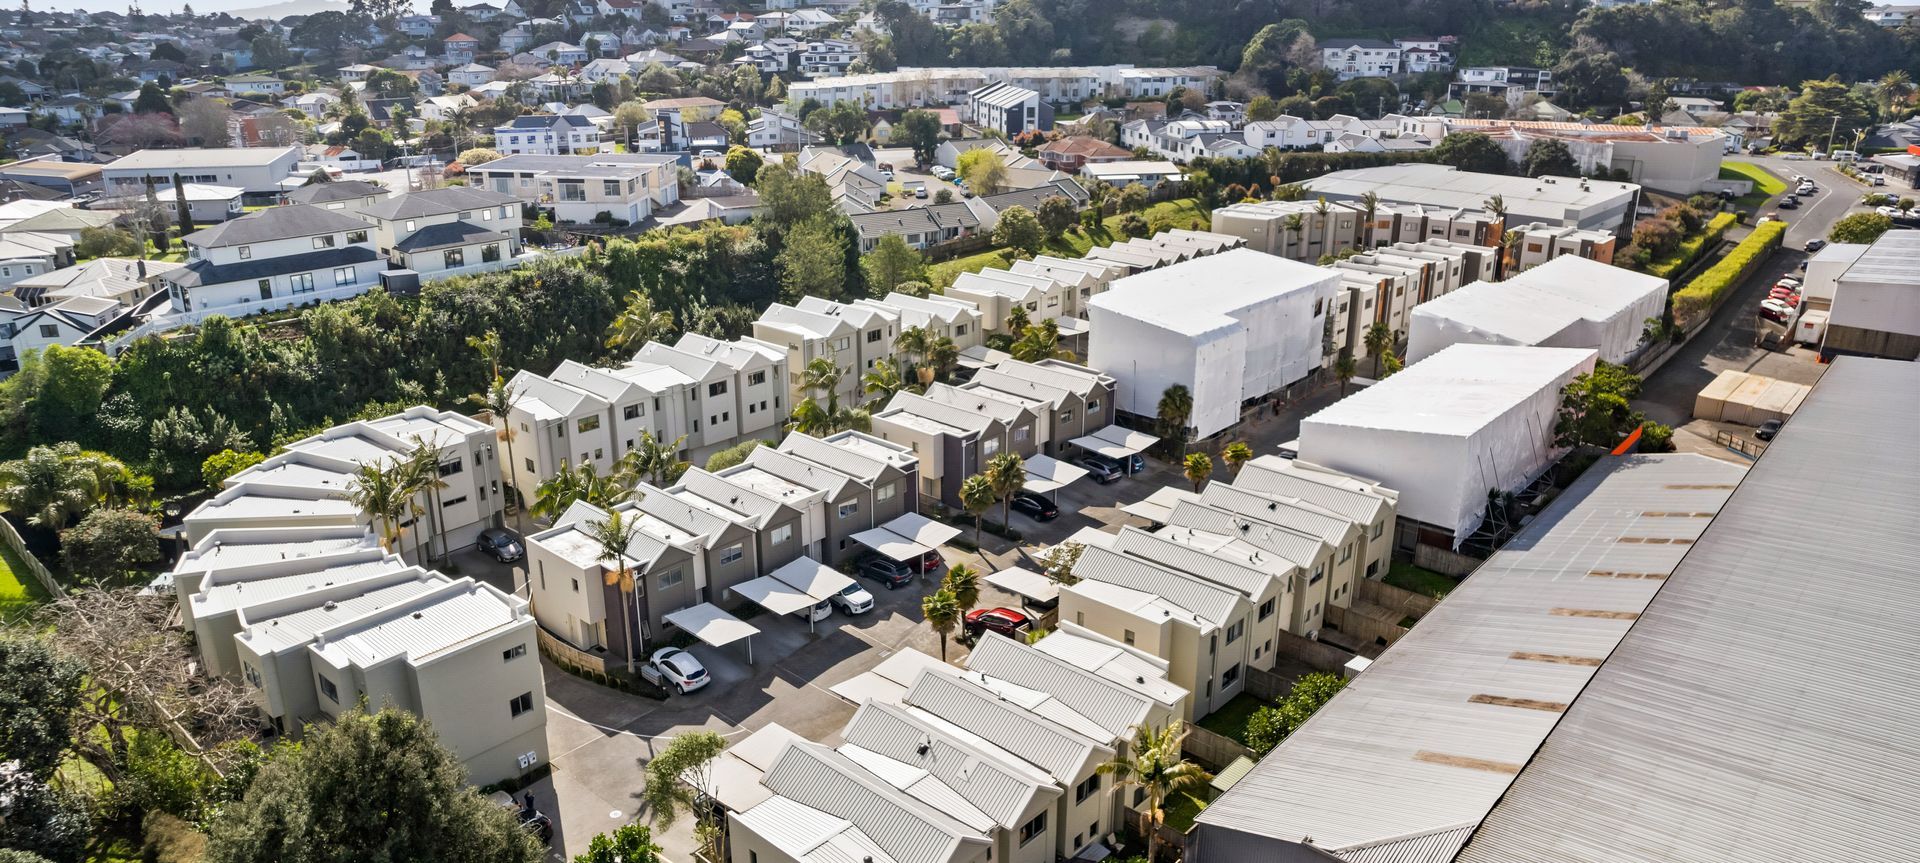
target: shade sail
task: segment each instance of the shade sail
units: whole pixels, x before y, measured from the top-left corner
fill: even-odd
[[[1059,584],[1041,574],[1023,568],[1013,567],[988,575],[985,580],[990,584],[1034,602],[1045,603],[1057,601],[1059,594]]]
[[[1145,499],[1120,507],[1123,512],[1157,523],[1165,523],[1176,505],[1183,500],[1196,500],[1198,496],[1184,489],[1172,486],[1165,486],[1153,492]]]
[[[1090,434],[1069,441],[1074,445],[1107,457],[1117,459],[1143,452],[1159,441],[1159,437],[1114,425],[1109,425]]]
[[[962,535],[960,529],[934,521],[917,513],[908,512],[883,525],[884,528],[911,541],[930,547],[936,547],[945,544]]]
[[[860,532],[853,535],[852,539],[890,559],[903,562],[914,561],[933,549],[895,534],[883,527]]]
[[[665,621],[688,632],[704,643],[717,647],[724,646],[759,633],[758,629],[710,603],[701,603],[666,615]]]
[[[773,576],[762,576],[737,585],[732,588],[734,592],[777,615],[796,613],[811,607],[821,601]]]
[[[1087,470],[1052,458],[1048,456],[1036,454],[1024,460],[1026,473],[1024,489],[1038,493],[1050,493],[1083,478],[1088,474]]]
[[[827,600],[854,583],[853,579],[827,565],[809,557],[801,557],[777,569],[766,577],[775,579],[797,591],[813,598],[815,602]]]

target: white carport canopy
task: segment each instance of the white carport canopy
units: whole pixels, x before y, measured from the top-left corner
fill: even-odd
[[[990,584],[1034,602],[1049,603],[1057,601],[1059,596],[1059,584],[1042,575],[1020,567],[1011,567],[986,576],[985,581]]]
[[[1024,489],[1042,494],[1055,491],[1085,477],[1089,473],[1086,469],[1059,461],[1046,455],[1037,454],[1024,460],[1026,474]]]
[[[776,615],[782,615],[796,613],[812,607],[821,601],[772,576],[762,576],[732,587],[735,592]]]
[[[1185,500],[1195,500],[1199,497],[1192,492],[1173,486],[1163,486],[1143,500],[1121,506],[1122,511],[1158,524],[1165,523],[1178,503]]]
[[[906,513],[882,526],[855,534],[852,539],[890,559],[903,562],[913,561],[959,536],[962,532],[957,528],[936,522],[916,513]]]
[[[1159,441],[1158,437],[1141,432],[1123,428],[1117,425],[1110,425],[1070,441],[1073,445],[1110,458],[1121,459],[1144,451]]]
[[[702,642],[715,647],[723,647],[736,641],[747,639],[748,662],[752,664],[751,636],[759,633],[758,629],[710,603],[702,603],[664,615],[665,621],[685,630]]]
[[[853,579],[827,565],[809,557],[801,557],[777,569],[767,577],[775,579],[812,598],[817,602],[827,600],[855,583]]]

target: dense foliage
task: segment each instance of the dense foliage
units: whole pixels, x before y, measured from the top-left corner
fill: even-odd
[[[1708,313],[1725,293],[1739,283],[1755,267],[1781,244],[1787,228],[1786,221],[1772,220],[1759,225],[1727,255],[1672,295],[1673,316],[1679,325],[1684,326],[1697,316]]]
[[[1248,744],[1257,757],[1264,755],[1302,725],[1322,706],[1344,687],[1346,680],[1336,675],[1321,673],[1311,673],[1299,679],[1285,698],[1276,705],[1258,708],[1248,719],[1246,732]]]

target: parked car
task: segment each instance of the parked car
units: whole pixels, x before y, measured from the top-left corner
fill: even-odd
[[[1794,311],[1791,307],[1777,300],[1768,299],[1761,302],[1758,313],[1760,317],[1777,323],[1786,324],[1791,318]]]
[[[1802,161],[1807,160],[1808,157],[1803,153],[1787,153],[1782,156],[1783,159],[1789,161]]]
[[[487,797],[491,802],[513,812],[517,822],[526,830],[546,845],[550,845],[554,835],[554,826],[550,817],[536,809],[533,804],[533,796],[530,791],[523,800],[517,802],[509,792],[497,791]]]
[[[1793,195],[1789,195],[1782,198],[1777,205],[1779,209],[1784,209],[1788,210],[1797,209],[1799,205],[1797,200]]]
[[[923,185],[914,190],[914,197],[917,199],[924,199],[928,198],[928,194],[927,190]]]
[[[666,647],[655,652],[648,661],[648,666],[660,674],[666,682],[680,693],[685,694],[701,689],[710,683],[711,677],[700,661],[690,653],[678,647]]]
[[[1037,493],[1022,490],[1016,492],[1011,502],[1011,508],[1037,521],[1051,521],[1059,515],[1059,508],[1054,502]]]
[[[1762,423],[1753,433],[1755,438],[1762,441],[1772,441],[1784,424],[1780,419],[1771,419]]]
[[[1775,282],[1775,287],[1788,287],[1796,290],[1801,287],[1803,283],[1801,279],[1791,276],[1783,276]]]
[[[889,590],[896,589],[912,582],[915,576],[914,566],[903,563],[875,554],[868,557],[860,563],[859,571],[862,575],[878,580],[885,584]]]
[[[937,551],[929,551],[921,556],[919,563],[920,571],[924,573],[930,573],[935,571],[945,564],[944,560]]]
[[[1127,472],[1131,474],[1138,474],[1144,471],[1146,466],[1144,456],[1139,453],[1134,453],[1127,458]]]
[[[794,616],[808,622],[818,622],[831,616],[834,605],[830,599],[818,603],[806,609],[794,612]]]
[[[965,620],[965,631],[970,635],[977,637],[984,631],[991,631],[1010,638],[1024,639],[1025,632],[1031,628],[1032,622],[1024,613],[1002,607],[987,609],[976,609],[967,613]]]
[[[1809,182],[1800,184],[1796,189],[1796,194],[1802,196],[1808,196],[1813,194],[1817,191],[1817,187],[1813,184]]]
[[[830,597],[829,601],[848,615],[862,614],[872,610],[874,603],[873,595],[857,584],[850,584],[841,591]]]
[[[519,537],[504,528],[489,528],[481,532],[477,542],[478,548],[502,563],[509,563],[523,559],[526,553]]]
[[[1806,242],[1803,247],[1805,252],[1810,253],[1817,253],[1828,245],[1828,241],[1821,239],[1813,239]]]
[[[1092,455],[1086,455],[1072,461],[1072,463],[1087,470],[1092,477],[1100,484],[1108,484],[1119,480],[1123,476],[1116,465],[1101,457]]]

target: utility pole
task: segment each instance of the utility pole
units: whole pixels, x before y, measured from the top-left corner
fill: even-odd
[[[1832,144],[1834,137],[1837,132],[1838,115],[1837,111],[1830,126],[1830,131],[1826,149],[1824,152],[1831,154],[1832,150]]]

